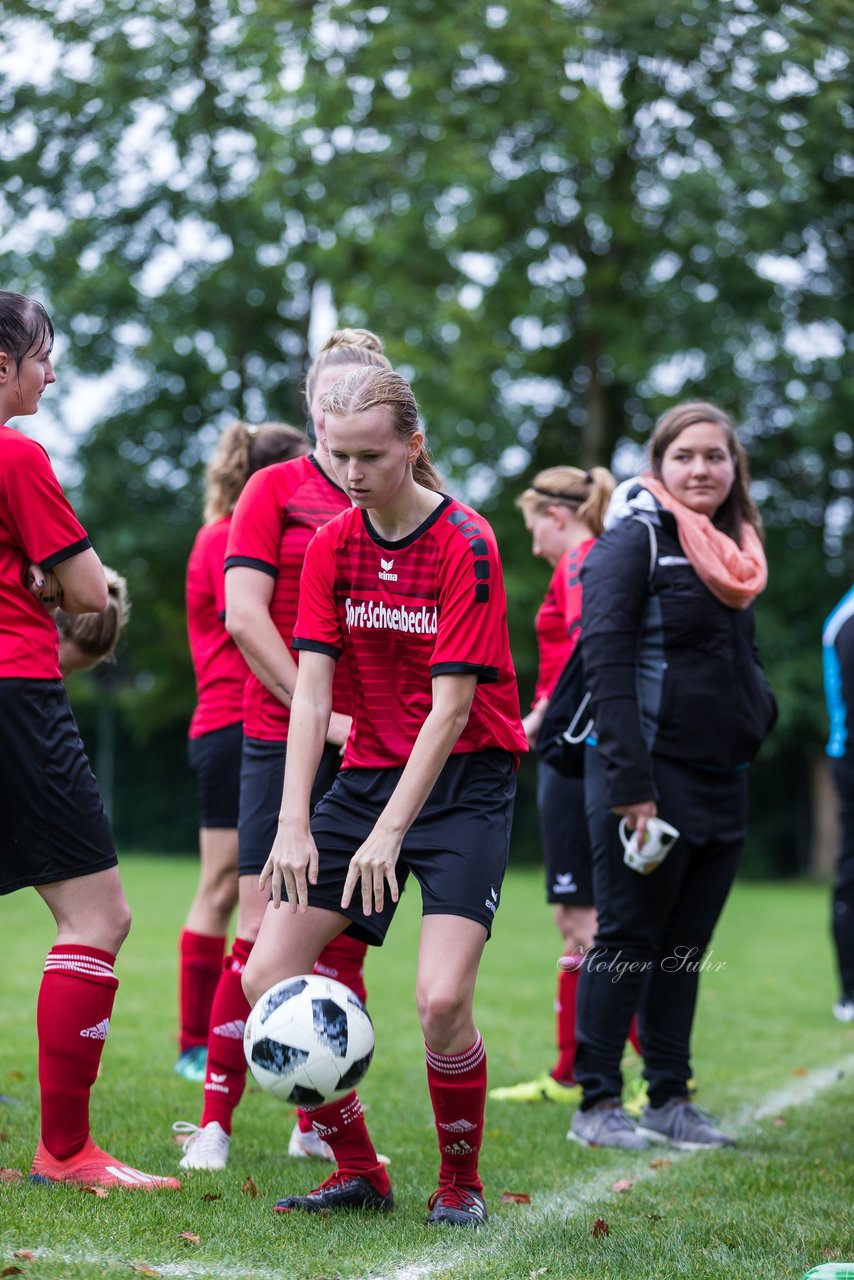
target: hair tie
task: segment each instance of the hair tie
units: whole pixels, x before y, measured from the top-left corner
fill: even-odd
[[[591,472],[587,470],[584,475],[584,482],[588,484],[594,484],[594,478]]]
[[[546,497],[556,501],[577,502],[582,500],[576,495],[551,491],[535,485],[530,485],[531,490],[538,495]]]

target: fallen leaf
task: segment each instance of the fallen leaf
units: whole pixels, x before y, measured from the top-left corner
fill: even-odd
[[[652,1214],[645,1215],[649,1221],[658,1221],[663,1220],[664,1215],[652,1213]]]
[[[808,1069],[804,1067],[796,1067],[793,1073],[795,1076],[802,1077],[808,1075]]]
[[[22,1172],[16,1169],[10,1168],[0,1168],[0,1183],[21,1181],[24,1178]]]
[[[208,1192],[210,1193],[205,1193],[202,1197],[203,1202],[212,1202],[219,1201],[222,1197],[221,1193],[212,1193]]]
[[[774,1116],[773,1123],[776,1127],[785,1127],[787,1124],[787,1120],[783,1115]]]
[[[632,1189],[633,1184],[632,1180],[626,1179],[620,1179],[612,1185],[611,1190],[616,1193],[624,1193]]]
[[[499,1203],[514,1203],[527,1204],[531,1203],[531,1196],[526,1193],[517,1193],[506,1191],[500,1197]]]
[[[149,1277],[153,1280],[159,1280],[160,1273],[154,1269],[146,1265],[136,1264],[131,1264],[131,1269],[134,1273]]]
[[[23,1249],[14,1251],[13,1256],[15,1258],[25,1260],[32,1260],[36,1255],[34,1251],[30,1249]]]
[[[659,1157],[652,1159],[649,1163],[649,1167],[655,1169],[669,1166],[673,1163],[670,1159],[663,1157]]]
[[[197,1246],[201,1243],[199,1236],[189,1231],[181,1232],[179,1237],[188,1243]]]
[[[1,1271],[0,1272],[0,1276],[4,1277],[22,1275],[23,1273],[22,1268],[15,1266],[10,1266]]]
[[[9,1141],[9,1135],[5,1132],[0,1132],[0,1143],[5,1143]]]
[[[549,1273],[549,1267],[542,1267],[529,1273],[529,1280],[534,1280],[538,1277]]]
[[[13,1070],[8,1073],[8,1079],[15,1081],[22,1081],[24,1077],[23,1073],[19,1071]]]
[[[107,1189],[103,1187],[94,1185],[89,1185],[82,1188],[85,1192],[92,1194],[99,1198],[107,1198],[109,1193]]]
[[[255,1199],[258,1194],[257,1186],[251,1176],[247,1176],[241,1188],[241,1193],[248,1196],[251,1199]]]
[[[825,1246],[822,1251],[826,1259],[837,1260],[841,1257],[841,1251],[837,1248],[833,1248]]]
[[[603,1219],[597,1218],[594,1222],[592,1230],[592,1234],[594,1238],[598,1238],[609,1235],[609,1224]]]

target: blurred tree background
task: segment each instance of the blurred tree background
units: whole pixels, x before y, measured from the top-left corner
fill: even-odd
[[[79,679],[73,695],[86,736],[107,771],[115,732],[114,816],[123,846],[187,850],[195,844],[195,804],[183,744],[194,695],[183,621],[183,567],[200,515],[201,469],[221,427],[233,418],[304,421],[301,381],[318,325],[363,324],[381,332],[394,365],[413,379],[435,453],[452,489],[488,513],[502,542],[522,703],[530,698],[536,661],[532,621],[549,573],[535,563],[513,499],[536,469],[562,461],[610,463],[619,476],[634,472],[655,416],[680,398],[717,400],[742,424],[766,528],[772,581],[758,608],[762,652],[781,703],[781,722],[755,770],[750,868],[756,873],[802,870],[809,861],[811,798],[824,730],[819,648],[821,621],[851,581],[854,496],[853,374],[844,357],[849,345],[853,0],[671,0],[499,0],[403,0],[387,4],[338,0],[10,0],[1,55],[0,246],[3,286],[44,297],[62,337],[55,411],[75,448],[76,499],[102,557],[129,577],[134,613],[119,670]],[[532,765],[523,766],[515,857],[536,856]],[[84,433],[74,421],[99,392]]]

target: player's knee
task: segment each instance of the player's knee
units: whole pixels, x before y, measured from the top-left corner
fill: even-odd
[[[116,955],[129,934],[132,921],[131,909],[126,899],[122,898],[121,902],[117,904],[102,918],[101,927],[104,937],[104,949]]]
[[[238,881],[236,871],[229,870],[221,874],[212,887],[210,898],[212,910],[227,921],[237,902],[238,896]]]
[[[469,1002],[463,998],[456,992],[449,990],[432,990],[418,993],[418,1012],[425,1039],[430,1046],[441,1053],[441,1047],[445,1042],[455,1039],[460,1027],[471,1015]]]

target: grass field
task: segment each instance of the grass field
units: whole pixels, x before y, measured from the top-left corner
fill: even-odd
[[[489,1103],[482,1168],[492,1217],[481,1232],[428,1231],[424,1225],[425,1199],[434,1186],[437,1155],[413,996],[418,907],[415,893],[406,894],[387,946],[369,954],[366,977],[379,1048],[361,1093],[377,1148],[388,1154],[398,1208],[389,1218],[273,1216],[272,1199],[319,1183],[329,1166],[283,1157],[293,1113],[257,1090],[249,1090],[237,1114],[230,1167],[225,1174],[191,1174],[178,1196],[111,1192],[104,1200],[72,1188],[35,1188],[24,1181],[0,1182],[0,1275],[83,1279],[140,1275],[312,1280],[476,1280],[629,1280],[701,1277],[705,1280],[795,1280],[820,1262],[854,1258],[854,1032],[830,1017],[834,988],[827,929],[828,891],[819,885],[739,885],[720,925],[702,984],[694,1063],[702,1101],[740,1137],[738,1150],[685,1155],[662,1148],[646,1154],[586,1150],[566,1141],[569,1107]],[[195,878],[191,859],[126,858],[123,871],[136,922],[118,963],[121,987],[92,1107],[96,1139],[122,1159],[154,1172],[174,1172],[178,1156],[169,1128],[175,1118],[198,1120],[200,1090],[173,1075],[177,936]],[[506,884],[494,938],[486,950],[477,1003],[477,1021],[487,1043],[491,1084],[510,1083],[551,1066],[552,1006],[557,945],[537,872],[513,872]],[[4,970],[0,991],[0,1093],[15,1096],[22,1105],[0,1105],[0,1165],[27,1172],[37,1137],[35,1002],[41,965],[52,936],[48,914],[33,892],[0,899]],[[499,1202],[504,1191],[530,1196],[530,1203]]]

